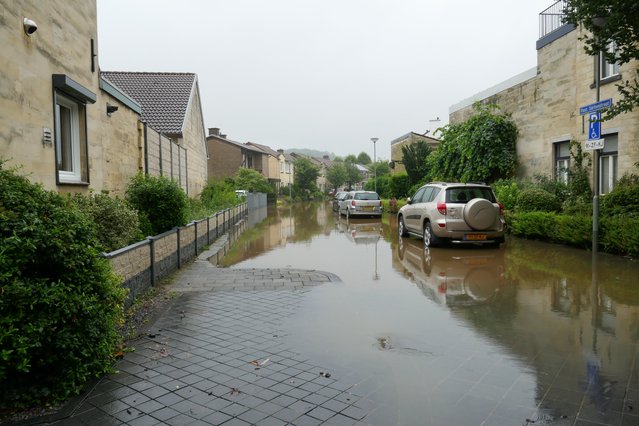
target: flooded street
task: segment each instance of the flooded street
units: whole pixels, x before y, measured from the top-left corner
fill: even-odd
[[[360,219],[347,221],[331,211],[330,204],[319,203],[269,209],[267,217],[244,232],[224,260],[223,266],[234,268],[295,268],[324,270],[338,275],[342,282],[327,283],[308,291],[293,317],[287,339],[316,361],[332,368],[332,375],[356,384],[355,391],[367,398],[375,411],[366,419],[374,424],[435,425],[599,424],[624,425],[639,424],[639,383],[637,343],[639,339],[639,262],[606,255],[597,256],[594,265],[591,252],[531,241],[509,240],[499,249],[460,246],[425,249],[420,239],[398,237],[394,220]]]

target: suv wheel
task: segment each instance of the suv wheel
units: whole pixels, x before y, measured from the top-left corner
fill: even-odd
[[[405,237],[409,234],[408,233],[406,229],[404,221],[403,216],[400,216],[398,222],[398,232],[400,237]]]
[[[431,224],[428,220],[424,225],[423,232],[423,237],[424,245],[427,247],[432,247],[436,246],[440,243],[440,239],[434,234],[432,230]]]

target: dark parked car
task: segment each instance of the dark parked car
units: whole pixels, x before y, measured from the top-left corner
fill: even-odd
[[[340,203],[348,193],[348,192],[345,191],[341,191],[336,193],[333,199],[332,204],[332,208],[334,212],[338,212]]]

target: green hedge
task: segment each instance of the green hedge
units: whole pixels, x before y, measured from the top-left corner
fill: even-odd
[[[157,235],[178,226],[184,226],[188,220],[190,207],[187,195],[179,186],[177,182],[166,177],[158,177],[150,176],[140,173],[131,180],[126,192],[126,201],[138,211],[141,231],[145,235]]]
[[[99,376],[110,370],[115,350],[120,338],[115,326],[121,320],[124,295],[119,279],[113,274],[109,261],[101,257],[101,246],[97,239],[95,226],[90,219],[67,198],[33,184],[13,171],[4,169],[0,161],[0,410],[58,401],[78,393],[88,380]]]
[[[536,239],[586,248],[591,245],[592,221],[590,217],[584,216],[563,215],[555,213],[535,211],[536,212],[528,212],[512,213],[508,215],[509,232],[513,235],[525,238]]]
[[[635,257],[639,256],[639,216],[614,216],[601,219],[600,228],[600,243],[606,252],[628,255]]]
[[[592,247],[592,217],[583,215],[570,215],[547,212],[522,212],[518,213],[508,213],[507,218],[509,233],[519,237],[534,239],[586,248]],[[639,256],[639,216],[613,216],[600,218],[599,242],[604,251],[612,253],[635,256]]]

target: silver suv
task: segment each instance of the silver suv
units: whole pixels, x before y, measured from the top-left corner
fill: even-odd
[[[495,247],[504,242],[505,221],[503,214],[504,207],[497,200],[491,187],[484,184],[470,183],[466,184],[434,182],[425,185],[418,189],[414,196],[408,199],[408,203],[400,209],[397,216],[398,222],[398,230],[400,237],[412,234],[423,238],[425,246],[430,247],[449,241],[457,243],[478,243],[489,244]]]

